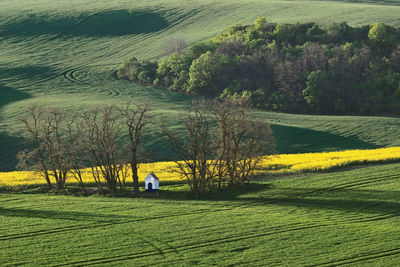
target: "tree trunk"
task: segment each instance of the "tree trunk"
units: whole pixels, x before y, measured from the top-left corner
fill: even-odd
[[[114,198],[116,197],[116,183],[112,181],[111,182],[109,188],[110,186],[110,193],[113,199]]]
[[[133,190],[135,193],[139,193],[139,187],[138,170],[137,165],[132,162],[131,165],[132,172],[133,186]]]
[[[45,177],[47,184],[49,190],[50,188],[50,191],[53,187],[49,177],[49,175],[47,171],[45,171]]]
[[[50,189],[51,191],[52,187],[53,187],[49,177],[49,174],[43,159],[41,157],[41,165],[45,175],[45,179],[49,190]]]

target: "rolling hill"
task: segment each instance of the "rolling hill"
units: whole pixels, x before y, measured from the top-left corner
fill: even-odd
[[[400,1],[301,1],[251,0],[244,1],[230,0],[213,1],[209,0],[194,1],[190,0],[180,1],[126,1],[122,0],[104,1],[78,0],[38,1],[25,0],[21,1],[0,1],[0,171],[12,170],[15,166],[15,155],[21,147],[20,138],[21,125],[17,119],[26,107],[33,103],[64,108],[68,110],[86,109],[105,103],[125,103],[128,97],[138,104],[146,100],[151,102],[156,116],[166,116],[170,125],[179,129],[178,114],[190,101],[189,97],[158,89],[115,79],[112,74],[121,61],[134,56],[143,59],[153,59],[163,56],[163,45],[170,36],[183,36],[189,45],[197,41],[206,39],[237,23],[249,23],[262,16],[273,22],[315,21],[322,24],[345,21],[355,26],[379,21],[396,26],[400,26]],[[340,150],[350,148],[371,148],[398,145],[399,119],[384,117],[365,117],[349,116],[343,117],[294,115],[254,111],[256,115],[270,121],[276,134],[279,152],[284,153]],[[146,144],[149,149],[163,151],[167,148],[156,139],[150,139]]]

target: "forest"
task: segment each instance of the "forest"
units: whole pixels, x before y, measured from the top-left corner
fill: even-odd
[[[264,18],[258,18],[253,25],[234,25],[224,32],[204,42],[198,42],[189,47],[185,47],[185,39],[181,37],[170,38],[165,44],[166,56],[157,61],[139,60],[135,57],[123,62],[115,74],[120,78],[190,95],[233,100],[257,108],[274,111],[317,114],[400,114],[400,29],[382,23],[353,27],[344,22],[321,26],[315,23],[278,24],[269,22]]]

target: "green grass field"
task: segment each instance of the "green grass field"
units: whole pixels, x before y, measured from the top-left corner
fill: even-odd
[[[93,265],[128,266],[168,265],[175,266],[205,265],[234,266],[332,266],[342,265],[363,266],[397,266],[400,260],[400,185],[400,163],[347,170],[342,172],[297,176],[290,179],[269,180],[265,179],[254,182],[245,188],[219,194],[209,193],[201,199],[193,200],[187,197],[187,188],[183,185],[172,185],[161,187],[160,198],[118,198],[55,196],[39,194],[0,194],[0,266],[10,266],[28,264],[34,266],[89,266]]]
[[[0,266],[29,265],[73,266],[106,265],[146,266],[152,264],[163,265],[201,265],[268,266],[315,266],[354,265],[395,266],[400,260],[400,193],[400,163],[330,173],[294,176],[280,179],[261,179],[244,188],[222,193],[209,193],[195,201],[188,196],[187,186],[179,184],[163,186],[160,198],[124,198],[56,196],[45,194],[0,192]],[[250,23],[262,16],[273,22],[315,21],[323,24],[346,21],[352,26],[380,22],[400,27],[400,0],[330,1],[306,0],[289,1],[269,0],[180,0],[95,1],[91,0],[32,0],[4,1],[0,3],[0,171],[14,170],[16,153],[21,147],[19,138],[21,126],[17,119],[29,104],[85,110],[106,103],[125,103],[129,97],[136,103],[151,101],[155,117],[166,116],[169,124],[179,130],[178,115],[191,101],[190,97],[113,78],[112,73],[122,61],[133,56],[143,59],[154,59],[162,56],[164,43],[170,37],[183,37],[190,44],[210,37],[237,23]],[[399,145],[400,119],[392,117],[330,116],[298,115],[253,111],[255,115],[272,123],[280,153],[310,152],[383,147]],[[167,148],[154,137],[146,141],[146,147],[161,159]]]
[[[155,115],[166,115],[171,126],[178,128],[177,115],[190,102],[190,98],[166,91],[114,79],[112,73],[122,61],[133,56],[143,59],[150,59],[162,56],[165,40],[171,37],[180,36],[186,39],[189,45],[197,41],[206,39],[224,30],[234,23],[249,23],[262,16],[274,22],[316,21],[323,24],[346,21],[350,24],[357,25],[380,21],[396,26],[400,26],[400,1],[321,1],[233,0],[169,1],[165,0],[135,1],[114,0],[110,1],[76,0],[24,0],[20,1],[0,1],[0,170],[14,170],[16,153],[21,148],[19,136],[21,130],[18,118],[28,105],[37,102],[44,106],[53,106],[69,109],[87,109],[103,103],[124,103],[130,96],[136,104],[148,100],[153,104]],[[397,134],[400,122],[397,118],[307,116],[257,112],[258,116],[271,120],[278,142],[278,150],[282,153],[290,152],[327,151],[351,148],[369,148],[400,145]],[[146,142],[150,151],[166,151],[165,147],[155,139]]]

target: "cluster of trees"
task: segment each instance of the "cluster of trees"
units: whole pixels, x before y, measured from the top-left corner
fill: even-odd
[[[320,113],[400,113],[400,29],[380,23],[358,27],[352,27],[345,23],[336,23],[323,27],[313,23],[280,24],[268,23],[264,18],[260,18],[252,25],[234,25],[225,32],[204,43],[198,43],[183,51],[181,44],[180,49],[157,62],[145,61],[141,62],[134,58],[123,63],[117,71],[118,77],[146,84],[150,84],[187,94],[234,99],[239,102],[250,103],[256,107],[278,111]],[[175,47],[168,43],[167,47]]]
[[[43,109],[36,105],[29,108],[25,116],[21,118],[26,135],[24,136],[26,149],[18,154],[20,169],[31,169],[41,172],[49,188],[53,189],[52,178],[56,181],[55,188],[59,190],[65,190],[68,176],[73,176],[79,184],[84,193],[85,188],[82,176],[82,170],[87,167],[91,168],[93,179],[97,186],[99,192],[103,193],[104,181],[114,198],[118,189],[125,192],[128,168],[131,169],[133,188],[134,192],[139,192],[138,167],[140,160],[138,151],[144,135],[144,127],[149,124],[148,105],[135,106],[129,104],[123,107],[112,105],[105,106],[83,113],[75,113],[72,117],[60,109]]]
[[[124,106],[108,105],[86,112],[77,112],[72,116],[61,110],[55,109],[42,109],[36,105],[29,108],[27,113],[21,120],[24,124],[26,147],[18,156],[20,169],[32,169],[41,172],[50,190],[54,186],[51,180],[55,180],[55,189],[65,191],[68,178],[73,177],[79,184],[85,194],[85,186],[82,176],[82,169],[89,168],[100,193],[104,193],[105,186],[114,198],[118,191],[126,191],[128,174],[131,173],[134,193],[139,192],[139,180],[138,173],[139,163],[143,161],[141,150],[141,143],[146,135],[149,125],[158,124],[159,132],[172,147],[179,157],[176,161],[180,175],[187,180],[195,197],[217,184],[219,189],[225,184],[229,187],[247,182],[257,167],[262,155],[273,150],[274,144],[272,132],[268,124],[254,121],[243,107],[238,106],[226,100],[215,102],[197,101],[181,116],[186,135],[184,138],[169,129],[164,122],[156,123],[149,114],[148,104],[138,106],[130,104]]]
[[[163,135],[180,159],[175,161],[181,176],[186,178],[194,196],[198,196],[208,189],[215,188],[221,189],[224,183],[228,188],[248,182],[250,178],[254,176],[254,172],[257,168],[263,155],[273,153],[275,149],[274,137],[270,126],[266,122],[253,119],[244,107],[226,99],[227,100],[210,102],[202,101],[195,101],[191,107],[181,116],[186,134],[186,139],[181,138],[169,130],[164,122],[161,127]]]

